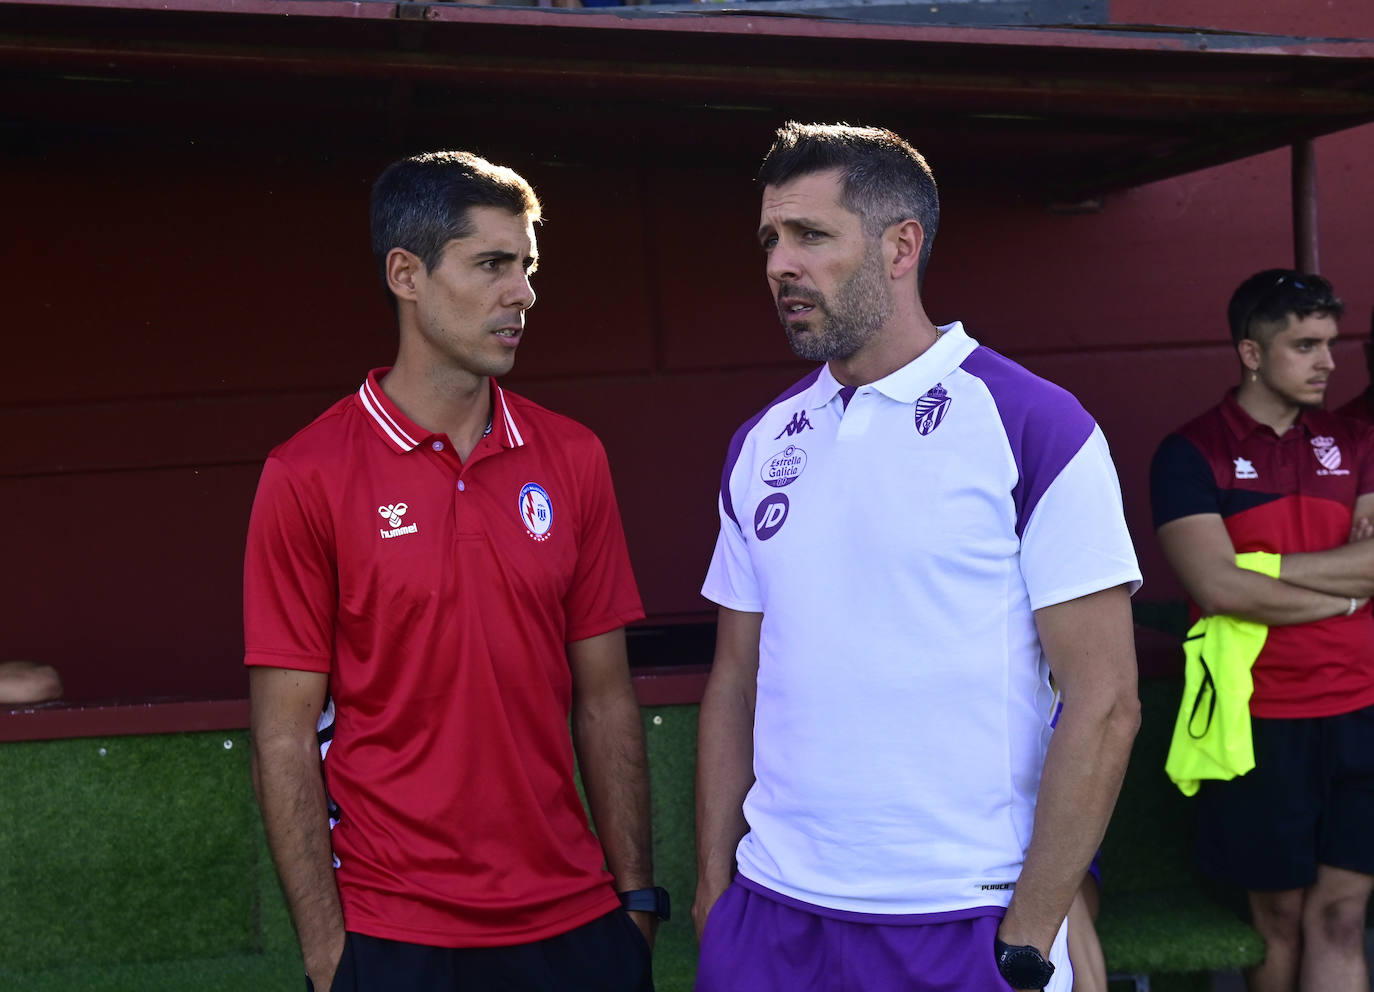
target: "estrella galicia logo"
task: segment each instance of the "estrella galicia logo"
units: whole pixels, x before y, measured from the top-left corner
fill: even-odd
[[[805,430],[815,430],[810,422],[804,409],[793,414],[790,422],[775,436],[775,440],[780,439],[785,435],[791,437]]]
[[[530,536],[536,541],[541,542],[548,539],[552,523],[552,511],[550,498],[545,490],[539,485],[531,482],[524,485],[520,492],[518,510],[521,520]]]
[[[952,402],[947,391],[938,383],[915,402],[915,427],[922,436],[928,435],[938,427],[947,414]]]
[[[760,541],[766,541],[778,532],[787,518],[790,506],[787,496],[782,493],[773,493],[760,502],[754,515],[754,528],[756,536]]]
[[[787,486],[799,476],[805,468],[807,456],[804,450],[794,445],[790,445],[765,462],[760,471],[762,481],[773,488],[781,488]]]

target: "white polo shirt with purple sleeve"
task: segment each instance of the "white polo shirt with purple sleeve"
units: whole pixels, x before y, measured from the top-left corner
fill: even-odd
[[[731,442],[720,493],[721,530],[702,593],[725,608],[763,614],[754,737],[755,782],[743,806],[750,829],[736,852],[742,881],[769,892],[839,914],[943,918],[984,907],[999,914],[1009,901],[1029,842],[1054,701],[1032,611],[1118,585],[1139,586],[1140,574],[1122,511],[1118,480],[1102,432],[1072,395],[972,340],[956,322],[925,353],[891,375],[856,390],[844,389],[822,365],[741,427]]]

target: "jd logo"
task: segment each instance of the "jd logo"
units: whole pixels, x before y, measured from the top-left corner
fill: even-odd
[[[787,496],[782,493],[775,493],[762,500],[758,506],[754,515],[754,528],[756,536],[760,541],[766,541],[776,534],[787,518],[790,506]]]

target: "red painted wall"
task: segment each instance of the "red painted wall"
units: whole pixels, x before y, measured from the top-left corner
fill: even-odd
[[[95,140],[39,157],[0,157],[13,259],[6,271],[5,322],[12,381],[0,409],[0,506],[6,522],[6,590],[0,598],[0,655],[45,660],[62,668],[72,699],[242,695],[239,568],[246,518],[262,456],[393,354],[394,329],[366,252],[366,190],[384,160],[358,152],[305,159],[265,148],[148,147]],[[747,171],[564,166],[519,152],[500,156],[533,180],[547,206],[538,294],[512,387],[592,425],[607,443],[643,598],[659,622],[710,616],[697,591],[714,541],[716,488],[725,445],[736,425],[800,374],[768,303],[754,232],[758,203]],[[1119,462],[1128,515],[1146,571],[1145,599],[1179,595],[1151,537],[1145,481],[1149,456],[1163,433],[1212,403],[1236,378],[1222,314],[1232,288],[1253,270],[1292,261],[1287,155],[1274,153],[1107,197],[1097,212],[1065,216],[988,191],[961,191],[952,177],[927,282],[928,308],[937,320],[963,319],[975,336],[1073,390],[1102,423]],[[1374,126],[1317,141],[1323,268],[1350,305],[1332,401],[1342,401],[1365,386],[1358,349],[1374,300],[1367,272],[1374,221]],[[1248,3],[1116,2],[1115,20],[1205,24],[1284,33],[1374,36],[1374,14],[1294,0],[1251,13]]]
[[[1057,217],[1033,206],[971,205],[952,204],[945,213],[927,279],[930,310],[937,320],[959,315],[981,339],[1076,393],[1103,426],[1118,463],[1127,513],[1145,574],[1144,599],[1167,599],[1182,595],[1153,538],[1148,499],[1148,461],[1162,435],[1211,405],[1238,380],[1238,367],[1225,322],[1225,307],[1234,288],[1249,274],[1267,267],[1293,265],[1288,154],[1276,152],[1107,197],[1096,214]],[[1365,165],[1374,155],[1374,126],[1317,140],[1323,271],[1348,305],[1329,402],[1335,406],[1364,389],[1367,379],[1358,340],[1368,334],[1374,289],[1368,275],[1374,232],[1374,172]]]
[[[1261,4],[1246,0],[1110,0],[1110,18],[1113,23],[1171,25],[1304,37],[1357,38],[1374,37],[1374,10],[1368,4],[1346,0],[1266,0]]]

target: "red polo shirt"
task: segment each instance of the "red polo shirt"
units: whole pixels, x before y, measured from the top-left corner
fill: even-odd
[[[1150,472],[1155,528],[1172,520],[1199,513],[1220,513],[1237,553],[1261,551],[1279,554],[1328,550],[1347,543],[1357,497],[1374,491],[1374,429],[1324,410],[1305,410],[1282,437],[1250,417],[1229,392],[1221,403],[1165,439],[1157,452]],[[1253,668],[1252,714],[1261,717],[1299,718],[1341,714],[1374,704],[1374,615],[1367,605],[1351,617],[1340,616],[1308,624],[1270,627],[1263,649]]]
[[[245,564],[245,664],[327,672],[337,720],[324,765],[327,790],[340,812],[331,835],[347,929],[383,938],[449,947],[523,943],[566,932],[619,905],[574,785],[570,735],[571,679],[565,644],[616,629],[642,616],[603,447],[587,428],[492,385],[493,426],[463,464],[445,435],[430,433],[407,419],[381,391],[382,369],[372,372],[357,394],[339,402],[267,458],[253,508]]]

